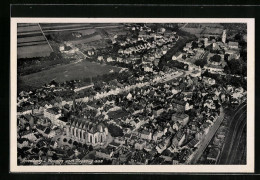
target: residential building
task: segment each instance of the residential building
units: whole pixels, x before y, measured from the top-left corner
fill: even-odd
[[[173,122],[177,122],[183,126],[184,126],[188,123],[189,119],[189,116],[187,114],[181,113],[176,113],[174,114],[173,114],[171,119],[172,119]]]
[[[104,149],[100,149],[96,151],[96,157],[98,157],[104,159],[111,160],[113,155],[113,150],[110,148],[106,148]]]
[[[140,138],[148,140],[152,140],[152,132],[150,132],[146,130],[142,130],[140,133]]]
[[[181,52],[177,52],[176,54],[172,56],[172,60],[176,60],[182,58],[182,53]]]
[[[53,124],[57,124],[58,117],[59,119],[61,116],[61,111],[60,109],[56,107],[51,107],[53,108],[49,108],[44,111],[44,117],[46,117],[50,119],[51,120]]]
[[[153,140],[156,141],[161,138],[164,134],[164,132],[159,130],[157,130],[153,135]]]
[[[239,46],[238,42],[230,42],[232,41],[228,42],[228,47],[231,49],[238,49],[239,47]]]
[[[185,110],[185,108],[186,102],[181,100],[173,99],[172,100],[172,105],[174,110],[178,112],[184,112]]]
[[[144,148],[146,145],[146,141],[142,140],[139,140],[139,141],[135,143],[135,149],[140,150],[144,149]]]

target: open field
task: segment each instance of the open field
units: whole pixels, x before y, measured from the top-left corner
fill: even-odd
[[[81,38],[77,40],[68,41],[71,43],[75,45],[76,44],[82,44],[89,43],[89,42],[101,40],[103,38],[98,34],[93,33],[95,34],[91,35],[88,35],[88,37]]]
[[[18,59],[23,58],[29,58],[42,57],[49,56],[52,51],[50,48],[50,46],[45,42],[37,42],[37,43],[25,45],[18,46],[17,51],[17,57]]]
[[[29,58],[42,57],[49,56],[52,51],[52,48],[51,48],[46,40],[43,35],[38,24],[26,24],[20,23],[22,24],[18,24],[18,28],[17,29],[18,33],[17,38],[17,57],[18,59],[23,58]]]
[[[113,69],[115,73],[116,72],[120,71],[120,68],[111,66],[110,65],[94,63],[85,60],[78,63],[72,63],[63,65],[59,65],[50,69],[35,73],[23,76],[21,76],[21,79],[24,85],[35,87],[39,87],[54,80],[57,82],[61,82],[73,80],[81,79],[89,77],[94,77],[98,75],[108,74],[111,69]]]

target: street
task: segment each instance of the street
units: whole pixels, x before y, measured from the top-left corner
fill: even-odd
[[[200,158],[206,148],[211,140],[213,136],[214,136],[218,129],[224,118],[224,115],[223,108],[221,108],[219,117],[218,117],[213,125],[210,129],[208,133],[202,141],[199,147],[198,148],[188,160],[186,163],[187,164],[196,164],[196,163]]]

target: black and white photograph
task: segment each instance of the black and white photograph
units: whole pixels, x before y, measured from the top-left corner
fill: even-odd
[[[166,172],[252,172],[254,167],[254,19],[201,19],[197,18],[181,19],[103,18],[55,18],[13,18],[11,25],[11,114],[11,171],[18,172]]]

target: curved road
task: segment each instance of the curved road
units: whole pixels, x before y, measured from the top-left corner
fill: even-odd
[[[246,103],[242,103],[237,109],[230,123],[229,128],[229,132],[225,139],[225,143],[222,149],[222,151],[220,155],[216,164],[232,164],[236,156],[238,147],[240,142],[243,130],[246,124],[246,113],[247,107]]]

